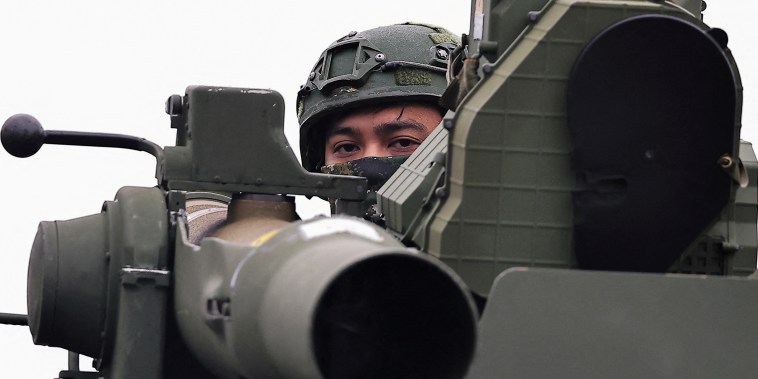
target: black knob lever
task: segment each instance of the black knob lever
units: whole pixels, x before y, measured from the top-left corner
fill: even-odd
[[[163,154],[163,149],[158,145],[144,138],[118,134],[62,131],[45,131],[38,120],[29,114],[17,114],[7,119],[0,130],[0,141],[7,152],[14,156],[22,158],[32,156],[40,149],[43,144],[51,144],[85,146],[122,148],[146,152],[154,156],[160,164]]]

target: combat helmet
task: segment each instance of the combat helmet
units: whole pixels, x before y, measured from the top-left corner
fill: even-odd
[[[360,32],[352,32],[332,43],[321,55],[309,74],[306,84],[302,85],[297,97],[297,113],[300,126],[300,148],[303,167],[311,171],[318,171],[324,160],[324,128],[319,125],[326,117],[366,104],[403,101],[428,101],[436,103],[447,86],[445,74],[449,55],[460,43],[460,38],[443,28],[432,25],[407,22],[402,24],[389,25]]]

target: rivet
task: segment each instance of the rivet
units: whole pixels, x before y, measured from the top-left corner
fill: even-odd
[[[435,194],[438,198],[443,199],[447,198],[448,194],[446,189],[444,187],[440,187],[435,190]]]
[[[729,168],[733,165],[733,161],[731,157],[729,156],[724,156],[720,158],[720,164],[722,168]]]
[[[386,58],[384,54],[380,53],[377,53],[374,58],[377,62],[381,62],[385,61]]]

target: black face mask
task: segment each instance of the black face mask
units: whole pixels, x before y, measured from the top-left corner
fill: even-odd
[[[364,218],[376,222],[381,221],[382,216],[377,214],[376,207],[377,200],[376,193],[388,180],[407,159],[409,155],[403,156],[377,157],[366,157],[342,163],[337,163],[321,167],[321,172],[327,174],[360,176],[368,179],[367,197],[362,203],[361,208],[365,210]],[[332,213],[335,214],[335,203],[334,199],[329,199]]]

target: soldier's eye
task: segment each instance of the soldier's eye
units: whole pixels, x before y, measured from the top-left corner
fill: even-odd
[[[398,154],[410,153],[414,151],[420,145],[421,141],[413,138],[407,138],[403,137],[392,140],[388,147],[391,151]]]
[[[355,153],[361,149],[358,145],[350,143],[343,143],[335,146],[333,150],[333,154],[338,157],[344,157],[349,156]]]

